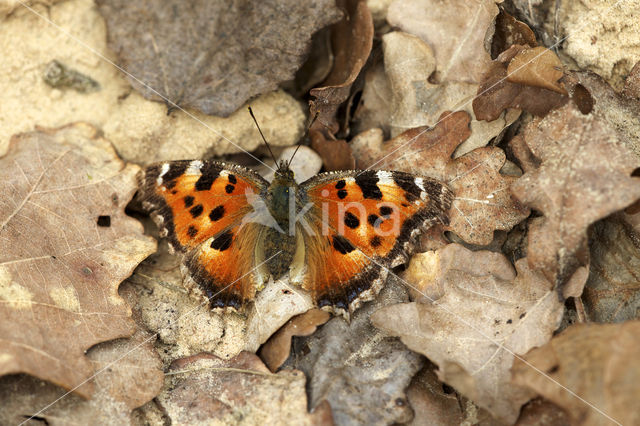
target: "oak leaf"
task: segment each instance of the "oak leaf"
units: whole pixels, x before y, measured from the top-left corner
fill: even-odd
[[[285,364],[301,370],[309,377],[307,385],[311,407],[315,407],[325,400],[330,404],[336,424],[386,424],[406,422],[411,419],[411,410],[406,401],[405,390],[414,375],[421,368],[423,361],[419,355],[409,350],[397,339],[388,336],[371,325],[370,320],[371,313],[383,306],[407,300],[406,289],[400,284],[390,279],[376,299],[360,308],[353,314],[349,324],[341,318],[333,318],[311,336],[294,338],[292,355]]]
[[[590,250],[591,259],[589,275],[582,297],[590,320],[598,322],[620,322],[637,318],[640,310],[640,227],[634,230],[632,226],[624,220],[624,215],[618,213],[594,224],[592,228]]]
[[[156,399],[158,404],[166,414],[172,424],[265,424],[332,425],[331,411],[326,404],[321,405],[311,414],[307,412],[307,400],[305,392],[305,376],[300,371],[292,370],[281,371],[277,374],[272,374],[254,353],[242,352],[233,358],[225,360],[206,353],[176,360],[172,363],[166,378],[165,388]]]
[[[640,334],[640,321],[629,321],[619,324],[580,324],[572,325],[543,346],[532,350],[523,357],[525,361],[515,360],[512,371],[514,383],[530,388],[564,409],[568,415],[572,424],[591,425],[611,424],[614,419],[617,424],[640,424],[640,411],[634,408],[640,398],[640,346],[637,339]],[[544,372],[548,377],[536,372],[530,365]]]
[[[37,420],[46,424],[94,424],[98,421],[104,423],[132,425],[132,411],[150,401],[160,392],[164,382],[164,373],[151,337],[139,330],[131,339],[121,339],[101,344],[89,350],[87,356],[95,370],[100,373],[95,376],[95,391],[91,399],[87,400],[74,394],[66,395],[65,389],[27,375],[11,375],[0,378],[0,424],[19,424],[34,416],[33,421]]]
[[[567,100],[566,91],[558,81],[564,75],[559,69],[561,63],[554,53],[542,47],[532,48],[515,44],[500,54],[494,62],[489,66],[474,98],[472,104],[475,115],[478,120],[494,121],[499,117],[506,108],[515,108],[527,111],[537,116],[544,116],[551,110],[563,105]]]
[[[292,318],[288,322],[269,338],[269,339],[260,349],[259,355],[271,371],[276,371],[286,360],[289,356],[291,348],[291,340],[293,336],[307,336],[312,334],[316,331],[317,327],[327,322],[330,318],[330,313],[318,309],[312,309],[304,313]]]
[[[193,107],[209,115],[228,116],[252,97],[276,89],[280,82],[291,80],[305,58],[313,33],[337,20],[341,14],[329,0],[312,3],[289,0],[282,2],[237,2],[194,0],[189,2],[152,0],[134,2],[119,0],[101,0],[96,3],[107,24],[109,46],[117,53],[120,64],[128,73],[129,81],[145,98],[160,101],[169,100],[182,107]]]
[[[431,46],[435,52],[437,75],[437,81],[460,81],[476,83],[480,81],[486,68],[491,62],[490,54],[485,50],[485,37],[499,11],[494,1],[482,0],[470,2],[463,0],[444,2],[437,0],[397,0],[389,5],[387,19],[391,25],[419,37]]]
[[[122,280],[129,276],[137,264],[155,250],[155,240],[144,235],[140,223],[126,215],[124,209],[137,188],[135,176],[139,167],[122,163],[108,141],[98,135],[97,130],[86,124],[76,124],[57,129],[37,131],[13,136],[8,153],[0,159],[0,193],[4,194],[0,207],[0,318],[0,360],[0,374],[27,373],[68,389],[81,385],[93,374],[95,367],[84,353],[92,346],[108,340],[130,336],[134,330],[130,309],[116,291]],[[90,381],[75,390],[81,395],[90,396],[95,385]]]
[[[510,371],[515,354],[522,355],[532,348],[546,343],[560,323],[563,307],[551,285],[543,276],[529,269],[525,258],[516,262],[516,272],[504,255],[485,251],[472,252],[457,244],[450,244],[437,252],[443,267],[434,274],[426,274],[426,282],[410,284],[427,290],[437,279],[442,287],[441,297],[424,303],[413,302],[387,306],[374,313],[371,320],[375,326],[401,339],[409,348],[426,356],[439,366],[438,377],[504,422],[513,423],[517,418],[521,406],[531,398],[532,392],[511,383]],[[465,259],[461,265],[458,259]]]
[[[596,221],[631,204],[640,197],[640,178],[631,177],[632,172],[640,165],[640,159],[634,156],[617,137],[615,131],[605,122],[594,115],[584,115],[571,102],[542,119],[533,120],[523,131],[524,140],[532,155],[540,161],[540,167],[528,171],[510,187],[515,196],[524,204],[543,213],[544,218],[538,218],[530,228],[527,258],[532,267],[543,272],[551,282],[562,285],[581,267],[588,264],[587,227]]]

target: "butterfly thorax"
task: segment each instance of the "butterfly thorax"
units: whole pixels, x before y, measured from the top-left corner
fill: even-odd
[[[294,172],[284,162],[279,164],[273,180],[268,188],[266,202],[270,213],[279,227],[271,227],[266,230],[267,235],[264,241],[264,255],[266,259],[273,258],[267,264],[269,271],[274,278],[279,278],[287,272],[296,252],[296,237],[291,230],[295,228],[295,224],[289,223],[294,219],[297,212],[296,199],[300,190],[294,178]]]
[[[285,233],[288,233],[289,221],[291,210],[296,210],[292,205],[293,203],[294,207],[298,190],[298,186],[295,181],[293,172],[286,164],[281,163],[275,173],[275,176],[268,189],[267,201],[267,205],[272,216],[280,226]]]

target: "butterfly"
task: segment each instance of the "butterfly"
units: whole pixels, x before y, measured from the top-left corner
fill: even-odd
[[[212,309],[242,310],[271,279],[279,279],[287,275],[291,283],[300,286],[310,293],[315,304],[322,309],[348,318],[364,302],[372,300],[382,288],[389,269],[406,262],[420,233],[433,225],[447,222],[446,214],[454,196],[445,184],[436,180],[398,171],[355,170],[321,173],[298,185],[288,161],[279,162],[272,181],[268,182],[255,171],[238,165],[215,161],[183,160],[162,163],[148,167],[140,178],[140,197],[160,230],[160,235],[168,238],[170,246],[183,256],[182,265],[185,286],[200,298],[206,298]]]

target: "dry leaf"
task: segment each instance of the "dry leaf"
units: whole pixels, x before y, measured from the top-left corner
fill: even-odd
[[[565,426],[569,424],[569,417],[564,410],[549,401],[540,398],[536,398],[523,406],[519,417],[516,426]]]
[[[446,110],[466,110],[471,116],[471,134],[467,141],[456,150],[457,157],[478,147],[484,146],[503,131],[505,127],[513,122],[520,113],[513,111],[492,122],[478,121],[473,114],[471,101],[477,92],[478,84],[472,83],[451,81],[440,84],[434,84],[431,77],[435,69],[435,60],[432,49],[424,42],[417,37],[401,32],[391,32],[383,36],[384,64],[391,95],[388,108],[391,113],[387,120],[375,126],[382,127],[390,126],[393,138],[408,129],[426,125],[435,127]],[[365,105],[369,100],[363,96]]]
[[[391,103],[393,96],[389,83],[387,80],[383,63],[379,63],[367,69],[364,75],[364,86],[362,92],[360,101],[357,106],[353,116],[353,122],[351,125],[351,130],[353,134],[358,134],[377,127],[382,129],[385,135],[389,135],[390,131]]]
[[[383,170],[396,170],[417,173],[437,179],[444,180],[446,176],[446,168],[456,147],[468,138],[471,133],[469,127],[470,119],[469,114],[463,111],[450,112],[446,111],[440,117],[436,126],[432,128],[424,126],[408,130],[388,141],[383,143],[381,138],[367,136],[362,138],[357,137],[352,140],[351,147],[360,169],[371,168]]]
[[[95,368],[84,353],[97,343],[133,334],[129,308],[117,292],[120,282],[130,275],[136,265],[156,249],[153,239],[143,235],[140,224],[125,214],[124,208],[137,189],[135,177],[139,167],[124,164],[117,156],[110,143],[99,136],[94,128],[86,124],[75,124],[58,129],[38,131],[14,136],[8,154],[0,159],[0,193],[4,194],[0,206],[0,300],[0,338],[4,342],[0,347],[0,374],[27,373],[68,389],[78,385],[93,374]],[[83,396],[92,395],[93,383],[88,382],[76,391]]]
[[[322,87],[313,88],[310,93],[315,99],[310,102],[311,116],[318,114],[317,121],[313,128],[324,133],[336,134],[339,129],[336,114],[339,107],[348,99],[352,86],[369,56],[372,46],[374,30],[372,18],[365,0],[336,0],[337,6],[346,13],[342,20],[332,27],[332,47],[335,58],[333,68],[326,80],[322,83]]]
[[[449,426],[457,426],[462,424],[464,417],[460,407],[460,403],[456,394],[452,389],[441,383],[438,379],[436,374],[433,370],[433,365],[429,364],[418,373],[413,379],[407,391],[407,396],[414,413],[413,421],[407,424],[413,426],[428,425]],[[447,393],[445,389],[451,390]]]
[[[325,406],[321,406],[312,414],[308,414],[304,374],[295,370],[288,370],[275,374],[271,373],[255,354],[244,352],[229,360],[224,360],[208,354],[203,354],[177,360],[173,362],[167,376],[164,390],[156,399],[171,424],[207,425],[214,424],[264,424],[283,425],[287,424],[306,425],[331,425],[331,411]]]
[[[211,115],[228,116],[252,97],[276,89],[280,82],[291,80],[307,54],[312,34],[337,20],[340,14],[331,1],[325,0],[313,4],[294,0],[274,2],[235,2],[194,0],[189,2],[151,0],[134,2],[119,0],[101,0],[96,3],[107,23],[109,47],[118,54],[120,65],[136,78],[129,77],[131,84],[148,99],[162,101],[167,98],[182,107],[191,107]]]
[[[472,244],[487,245],[492,242],[494,230],[503,230],[508,231],[529,215],[529,210],[518,202],[509,191],[509,186],[518,178],[501,174],[500,170],[505,163],[506,157],[503,151],[496,147],[478,148],[448,163],[445,181],[454,192],[455,196],[449,215],[449,224],[446,229],[453,231],[465,241]]]
[[[615,131],[602,120],[593,115],[584,115],[571,103],[551,113],[543,119],[534,120],[523,131],[525,141],[530,151],[541,163],[539,168],[527,172],[512,185],[512,192],[524,204],[543,213],[545,218],[540,218],[529,228],[528,261],[533,268],[544,272],[547,279],[559,285],[565,284],[578,268],[588,264],[587,228],[591,223],[625,207],[640,198],[640,179],[630,177],[633,170],[640,165],[640,160],[631,153],[617,137]]]
[[[407,303],[384,307],[371,316],[375,326],[401,338],[409,348],[423,354],[439,366],[438,377],[503,421],[513,423],[517,419],[521,406],[531,398],[532,392],[510,383],[510,369],[514,359],[512,353],[523,354],[533,347],[546,343],[560,323],[563,307],[551,285],[539,274],[529,269],[525,258],[516,262],[516,274],[507,258],[497,253],[472,252],[454,243],[438,251],[441,263],[449,266],[436,276],[443,288],[442,295],[435,303]],[[494,264],[484,263],[487,256],[494,260]],[[462,265],[456,266],[461,259],[466,259]]]
[[[633,425],[640,423],[640,411],[636,409],[640,396],[640,346],[637,339],[640,334],[640,321],[631,321],[620,324],[580,324],[572,325],[545,345],[530,351],[523,359],[551,377],[552,381],[517,359],[513,367],[513,379],[515,383],[530,388],[564,409],[569,416],[572,424],[588,425],[610,425],[613,417],[618,424]],[[581,400],[568,392],[565,388],[580,396]],[[604,412],[609,418],[597,410]]]
[[[541,46],[540,47],[526,48],[519,51],[507,65],[507,77],[508,81],[524,85],[543,88],[554,91],[563,95],[567,95],[567,91],[559,81],[563,76],[563,65],[557,56],[550,50],[545,47]]]
[[[95,391],[91,399],[87,400],[74,394],[64,396],[66,392],[62,388],[27,375],[11,375],[0,378],[0,424],[20,424],[33,415],[35,420],[51,425],[62,424],[134,424],[131,420],[131,411],[151,400],[161,390],[164,380],[164,376],[158,356],[153,347],[152,341],[146,333],[139,331],[130,339],[125,339],[104,343],[90,349],[86,355],[94,369],[99,372],[94,379]],[[44,407],[48,407],[45,411],[40,412]]]
[[[627,146],[639,159],[640,157],[640,112],[640,100],[626,95],[630,91],[634,94],[634,86],[633,75],[627,86],[628,90],[622,94],[616,93],[613,89],[601,76],[588,72],[570,72],[565,79],[566,84],[572,93],[573,99],[583,113],[592,113],[608,122],[618,134],[619,141]]]
[[[535,35],[531,29],[523,22],[516,19],[504,10],[501,10],[496,18],[495,29],[492,41],[492,57],[496,57],[501,53],[513,45],[526,45],[530,47],[537,47]]]
[[[640,313],[640,233],[627,223],[619,213],[596,223],[593,227],[590,247],[591,261],[589,275],[582,298],[590,320],[598,322],[620,322],[637,318]]]
[[[478,0],[470,2],[465,0],[456,0],[445,2],[438,0],[396,0],[388,8],[387,19],[391,25],[411,34],[418,36],[432,47],[435,53],[437,68],[437,81],[459,81],[477,83],[481,81],[484,72],[491,62],[491,58],[485,47],[485,39],[498,12],[498,8],[493,0]]]
[[[447,183],[456,195],[449,214],[450,224],[446,229],[451,230],[469,243],[487,245],[492,241],[494,230],[509,230],[529,214],[528,210],[520,205],[507,189],[516,178],[498,173],[505,162],[505,155],[501,149],[494,147],[478,148],[454,160],[450,157],[456,149],[471,133],[469,127],[470,119],[469,114],[463,111],[444,112],[434,129],[423,127],[409,130],[383,144],[380,138],[370,134],[354,138],[351,145],[358,162],[358,168],[390,169],[412,172],[441,180]]]
[[[313,309],[291,319],[279,330],[273,335],[269,339],[260,349],[260,356],[270,370],[274,372],[284,363],[289,356],[291,348],[291,340],[293,336],[308,336],[314,333],[319,325],[326,323],[331,318],[330,314],[319,309]]]
[[[625,85],[622,94],[625,98],[640,100],[640,61],[635,64],[635,65],[630,72],[625,81]]]
[[[315,130],[310,130],[309,134],[311,139],[311,147],[319,154],[322,159],[325,171],[348,170],[353,170],[355,167],[355,159],[353,155],[349,144],[344,140],[328,140],[322,132]]]
[[[369,319],[370,314],[382,306],[407,300],[406,292],[402,285],[389,281],[375,300],[366,304],[354,313],[349,324],[341,318],[333,318],[312,336],[294,339],[292,356],[285,366],[290,364],[303,371],[309,378],[308,388],[311,407],[316,407],[323,400],[329,401],[336,424],[387,424],[410,421],[412,414],[406,400],[405,389],[409,384],[413,375],[421,368],[423,362],[420,356],[408,350],[398,339],[389,337],[372,326]]]
[[[538,60],[529,62],[518,60],[520,66],[508,68],[515,57],[531,59],[529,51],[536,51],[541,48],[530,49],[524,46],[514,45],[498,56],[488,69],[478,89],[477,94],[472,103],[474,112],[477,119],[491,121],[496,120],[506,108],[517,108],[531,113],[538,116],[544,116],[551,110],[564,104],[568,99],[566,95],[558,92],[558,72],[554,65],[560,62],[552,52],[547,50],[540,58],[546,58],[539,66]],[[517,69],[517,82],[512,81],[507,69],[514,73]],[[553,91],[544,87],[554,87]]]

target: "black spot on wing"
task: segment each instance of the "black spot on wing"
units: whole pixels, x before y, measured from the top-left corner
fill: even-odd
[[[382,199],[382,193],[377,184],[379,179],[378,178],[375,171],[371,171],[369,172],[365,172],[360,174],[355,177],[355,182],[360,188],[362,192],[365,199]]]
[[[225,210],[223,205],[219,205],[213,209],[212,210],[209,215],[210,220],[212,221],[216,221],[220,219],[224,216]]]
[[[169,169],[162,177],[162,184],[168,189],[173,188],[176,184],[175,180],[179,177],[183,175],[185,171],[188,166],[188,162],[180,162],[169,163],[170,165]]]
[[[355,229],[360,225],[360,221],[355,215],[350,212],[346,212],[346,213],[344,217],[344,222],[346,226],[352,229]]]
[[[198,229],[192,225],[190,225],[187,231],[187,235],[192,238],[196,236],[198,232]]]
[[[393,177],[394,181],[398,186],[404,190],[405,194],[405,199],[410,202],[412,202],[419,198],[422,191],[415,183],[415,178],[409,176],[397,175],[394,174]]]
[[[224,251],[228,249],[231,246],[233,234],[228,230],[213,240],[210,247],[215,250]]]
[[[368,223],[373,227],[377,228],[378,227],[379,227],[382,221],[379,216],[372,214],[370,214],[367,218]]]
[[[236,176],[232,174],[229,174],[228,176],[228,180],[230,183],[235,185],[237,182]]]
[[[189,210],[189,211],[193,218],[196,218],[202,214],[203,210],[203,206],[200,204],[198,204]]]
[[[335,188],[339,190],[345,188],[346,184],[346,182],[343,178],[342,180],[340,180],[336,183]]]
[[[337,192],[337,195],[340,199],[344,199],[347,195],[348,194],[346,190],[342,189]]]
[[[195,200],[196,199],[192,196],[188,195],[189,196],[185,196],[183,200],[184,200],[185,206],[186,208],[190,208],[193,204]]]
[[[205,191],[210,190],[213,183],[219,176],[220,171],[219,167],[211,163],[204,163],[200,170],[202,174],[195,184],[195,191]]]
[[[393,213],[393,208],[389,206],[382,206],[379,211],[381,216],[383,216],[387,218]]]
[[[355,247],[345,238],[341,236],[337,235],[338,236],[333,236],[333,239],[332,244],[334,248],[335,249],[342,254],[347,254],[355,250]]]
[[[234,191],[235,187],[236,186],[232,185],[229,184],[225,186],[225,191],[227,194],[231,194]]]
[[[370,245],[375,248],[380,246],[382,242],[380,237],[378,236],[374,236],[370,241]]]

